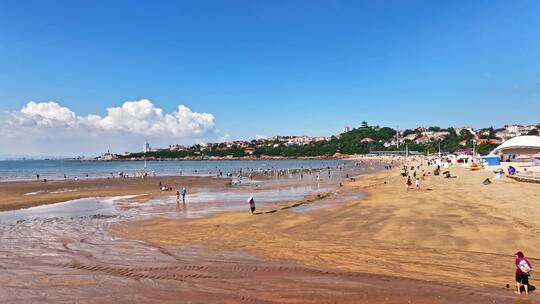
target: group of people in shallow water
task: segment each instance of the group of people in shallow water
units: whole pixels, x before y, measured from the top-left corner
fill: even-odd
[[[182,201],[185,202],[185,198],[187,194],[187,189],[184,187],[180,189],[179,188],[176,192],[176,197],[178,202],[180,198],[181,197],[182,197]]]
[[[178,202],[180,198],[181,197],[183,202],[185,202],[185,198],[187,194],[187,189],[184,187],[180,188],[179,187],[176,191],[176,198]],[[164,185],[160,180],[159,185],[159,187],[160,191],[172,191],[173,189],[174,188],[166,185]]]

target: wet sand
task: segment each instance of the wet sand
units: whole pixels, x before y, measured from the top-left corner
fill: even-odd
[[[534,265],[540,263],[540,210],[535,202],[540,202],[539,185],[520,183],[509,179],[495,180],[489,171],[473,172],[463,168],[449,169],[457,178],[447,179],[441,176],[427,176],[421,185],[421,190],[405,191],[405,182],[395,169],[388,178],[386,172],[361,177],[354,183],[346,183],[344,191],[367,191],[368,197],[363,200],[343,203],[339,206],[310,212],[297,212],[293,209],[253,216],[246,212],[238,212],[217,214],[203,219],[187,220],[155,219],[113,226],[116,235],[145,241],[160,246],[196,246],[213,251],[231,251],[246,252],[264,260],[293,262],[306,266],[350,272],[392,276],[395,284],[385,284],[384,290],[396,290],[409,279],[424,281],[415,288],[410,286],[407,293],[414,297],[414,302],[422,302],[426,295],[420,286],[429,286],[446,301],[466,290],[491,294],[499,302],[526,298],[512,295],[513,289],[506,289],[505,285],[514,286],[513,252],[523,250]],[[452,291],[437,288],[448,285],[463,286]],[[486,186],[481,183],[488,176],[494,183]],[[454,303],[469,302],[464,292],[463,297]],[[538,295],[530,295],[528,299],[538,300]],[[316,204],[326,204],[324,199]]]
[[[103,179],[103,178],[92,179],[66,180],[53,180],[45,182],[39,181],[4,182],[0,183],[0,191],[1,195],[0,206],[0,211],[11,210],[61,202],[76,199],[90,197],[103,197],[125,195],[137,195],[142,200],[174,195],[174,191],[159,191],[159,185],[160,181],[165,185],[171,186],[175,189],[180,186],[184,186],[190,188],[202,188],[223,189],[229,181],[228,179],[217,178],[213,177],[188,177],[161,176],[157,177],[148,177],[144,179],[132,177],[126,178]]]

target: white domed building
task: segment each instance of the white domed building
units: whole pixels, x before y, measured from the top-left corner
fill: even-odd
[[[518,136],[510,139],[504,142],[499,146],[492,151],[491,154],[495,154],[501,156],[503,161],[526,161],[531,159],[532,155],[540,152],[540,136],[524,135],[526,136]]]

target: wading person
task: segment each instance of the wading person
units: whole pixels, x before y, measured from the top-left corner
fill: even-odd
[[[515,277],[517,290],[516,291],[517,294],[521,294],[521,286],[523,286],[526,294],[528,294],[529,290],[529,280],[530,272],[532,271],[532,267],[529,261],[525,258],[523,253],[520,251],[515,254],[515,264],[516,268]]]
[[[180,194],[181,194],[182,198],[183,203],[185,201],[185,197],[187,193],[187,189],[184,187],[183,187]]]
[[[249,203],[250,209],[252,214],[254,214],[255,208],[256,210],[254,198],[252,195],[247,201]]]

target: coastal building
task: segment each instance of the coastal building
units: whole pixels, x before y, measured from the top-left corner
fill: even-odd
[[[415,141],[418,144],[423,144],[427,143],[431,141],[429,137],[425,136],[421,136],[423,137],[416,138]]]
[[[417,134],[415,133],[411,133],[413,134],[410,134],[404,137],[403,138],[404,141],[412,141],[416,139],[417,138]]]
[[[523,127],[522,125],[505,125],[505,130],[509,136],[517,136],[521,135]]]
[[[307,136],[296,136],[287,140],[286,144],[289,145],[304,145],[309,144],[315,140],[311,137]]]
[[[365,143],[370,143],[374,141],[374,140],[368,137],[366,137],[362,139],[361,138],[360,142]]]
[[[244,150],[243,150],[246,155],[253,155],[253,154],[255,150],[255,148],[251,147],[247,147],[249,148],[244,148]]]
[[[331,137],[327,136],[315,136],[317,137],[313,137],[313,141],[315,142],[324,141],[330,141],[331,139]]]
[[[446,138],[449,134],[449,132],[447,131],[437,131],[439,132],[434,132],[432,138],[435,140],[437,140]]]
[[[144,143],[143,150],[144,153],[151,152],[151,148],[149,143],[147,139],[146,138]]]
[[[369,127],[368,123],[366,121],[362,121],[360,128],[361,129],[368,129]]]
[[[108,150],[106,153],[104,153],[100,156],[96,158],[96,160],[109,161],[116,159],[116,156],[113,154]]]
[[[174,151],[181,151],[186,150],[186,147],[182,145],[176,144],[174,145],[169,145],[169,150]]]
[[[499,130],[495,132],[495,136],[498,138],[502,138],[500,139],[505,140],[511,138],[510,134],[509,136],[505,129],[500,129],[502,130]]]
[[[523,136],[518,136],[510,139],[506,141],[492,151],[491,154],[495,154],[500,156],[503,161],[510,161],[527,160],[527,157],[531,157],[535,154],[540,152],[540,136],[525,135]]]
[[[500,145],[501,143],[501,141],[500,140],[491,138],[492,139],[478,139],[477,142],[478,144],[483,143],[495,144]]]
[[[471,134],[476,136],[476,133],[473,128],[468,126],[463,126],[465,127],[461,127],[455,128],[456,134],[460,134],[462,130],[465,130],[471,133]]]

